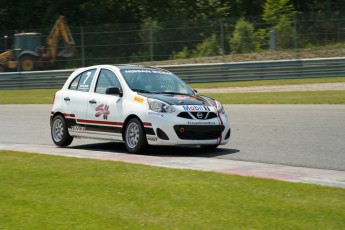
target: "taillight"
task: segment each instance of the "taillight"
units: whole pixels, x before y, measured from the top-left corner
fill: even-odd
[[[53,103],[55,103],[55,100],[56,92],[53,97]]]

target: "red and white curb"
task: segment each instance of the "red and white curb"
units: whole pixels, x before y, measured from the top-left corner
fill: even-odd
[[[315,184],[341,187],[345,188],[345,172],[343,171],[316,169],[297,167],[249,162],[230,160],[196,157],[188,157],[178,156],[174,157],[168,156],[167,157],[129,154],[125,153],[119,153],[108,151],[98,151],[70,148],[60,148],[50,145],[13,144],[0,144],[0,150],[8,150],[46,154],[70,157],[95,159],[102,160],[119,161],[124,162],[141,164],[171,168],[187,169],[218,172],[221,173],[272,179],[293,182],[298,182]]]

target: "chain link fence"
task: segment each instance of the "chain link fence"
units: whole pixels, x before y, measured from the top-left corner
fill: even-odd
[[[70,27],[75,43],[76,52],[72,58],[58,58],[54,65],[54,69],[73,68],[98,64],[115,64],[149,62],[155,61],[176,60],[192,59],[196,60],[200,58],[202,62],[225,62],[259,60],[290,59],[332,57],[340,57],[345,55],[345,19],[337,15],[327,16],[322,16],[315,14],[296,14],[293,18],[272,24],[266,23],[259,19],[237,19],[233,18],[192,21],[185,20],[166,22],[149,21],[142,23],[111,24],[102,26],[84,27]],[[13,45],[14,34],[23,31],[0,31],[0,53],[5,51],[5,42],[10,49]],[[52,28],[41,28],[37,29],[23,30],[27,32],[38,32],[42,34],[43,44]],[[63,42],[60,41],[58,49],[63,49]],[[212,60],[204,57],[215,57]],[[5,35],[9,39],[4,39]]]

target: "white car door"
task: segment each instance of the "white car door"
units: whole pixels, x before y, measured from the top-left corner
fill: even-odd
[[[106,88],[111,87],[115,87],[119,88],[122,93],[122,88],[120,83],[115,73],[111,69],[102,68],[99,73],[93,92],[89,93],[87,112],[87,129],[88,133],[93,133],[94,137],[102,138],[122,141],[122,135],[121,133],[123,125],[123,113],[122,106],[123,100],[120,95],[106,95]]]
[[[96,69],[95,69],[90,69],[83,72],[74,78],[69,86],[68,90],[65,90],[63,94],[63,107],[64,115],[67,121],[69,128],[73,128],[72,132],[73,131],[78,131],[84,130],[80,128],[83,127],[83,122],[86,118],[86,115],[88,103],[89,92],[91,88],[92,81],[95,75]],[[78,128],[77,125],[81,126]]]

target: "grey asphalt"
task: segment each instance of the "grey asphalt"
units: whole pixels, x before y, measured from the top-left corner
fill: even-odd
[[[202,151],[198,148],[171,148],[165,147],[151,148],[144,154],[155,156],[159,155],[192,157],[213,158],[228,160],[234,160],[313,168],[345,171],[345,105],[224,105],[232,125],[232,136],[229,144],[211,152]],[[50,136],[49,120],[51,105],[0,105],[0,144],[33,144],[53,146]],[[124,145],[120,144],[106,143],[93,140],[75,140],[71,148],[101,151],[110,151],[116,153],[126,153]]]
[[[239,152],[220,156],[218,158],[268,163],[326,169],[340,170],[345,171],[345,105],[227,105],[226,109],[231,119],[233,131],[231,141],[225,148],[240,150]]]

